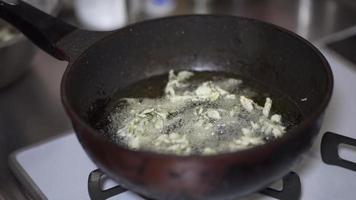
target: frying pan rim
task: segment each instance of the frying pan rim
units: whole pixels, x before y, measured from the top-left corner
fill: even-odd
[[[315,123],[324,112],[331,98],[334,84],[333,75],[330,65],[323,55],[315,46],[305,39],[297,34],[289,30],[274,24],[257,19],[240,16],[216,14],[191,14],[189,15],[179,15],[147,20],[131,24],[115,31],[111,34],[104,38],[95,42],[93,45],[86,49],[72,62],[70,62],[62,77],[61,84],[61,99],[65,109],[73,124],[79,125],[81,129],[85,129],[90,134],[99,139],[115,145],[118,149],[137,154],[140,154],[145,156],[165,158],[184,159],[184,160],[191,159],[204,159],[213,160],[217,158],[246,156],[270,149],[274,149],[278,146],[286,141],[291,140],[297,136],[299,132]],[[327,83],[325,95],[317,108],[308,115],[298,124],[286,132],[285,135],[272,141],[248,149],[222,153],[211,155],[181,155],[161,153],[143,150],[133,150],[120,145],[115,144],[100,133],[75,112],[69,101],[66,91],[69,75],[70,77],[72,69],[76,64],[76,62],[82,58],[88,50],[92,49],[99,41],[110,39],[111,37],[115,37],[115,33],[125,30],[129,30],[131,27],[138,26],[142,24],[154,23],[158,21],[172,20],[178,18],[182,19],[187,18],[228,18],[236,20],[244,20],[253,23],[259,24],[274,29],[299,40],[302,43],[311,49],[320,60],[326,73]]]

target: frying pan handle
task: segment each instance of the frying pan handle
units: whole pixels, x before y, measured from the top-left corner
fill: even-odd
[[[21,31],[25,35],[33,42],[42,49],[51,55],[61,60],[67,60],[69,59],[65,52],[59,48],[58,49],[58,44],[62,38],[78,29],[73,26],[68,24],[39,10],[24,2],[19,0],[0,0],[0,17],[7,21]]]

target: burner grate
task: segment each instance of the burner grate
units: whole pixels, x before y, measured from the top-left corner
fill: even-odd
[[[299,200],[301,196],[301,182],[299,176],[294,172],[290,172],[289,174],[284,177],[283,176],[282,182],[283,180],[283,187],[282,191],[279,191],[271,188],[267,188],[261,191],[260,193],[274,198],[280,200]]]
[[[341,144],[345,144],[349,145],[354,146],[356,147],[356,139],[351,138],[334,133],[330,132],[326,132],[323,136],[321,143],[321,156],[323,161],[327,164],[338,166],[351,170],[356,171],[356,163],[344,159],[339,156],[339,147]]]
[[[98,169],[96,169],[90,173],[88,183],[88,187],[89,195],[92,200],[104,200],[109,199],[109,198],[127,191],[127,190],[123,188],[119,185],[108,189],[103,191],[101,188],[101,182],[102,178],[105,174]]]
[[[301,196],[301,184],[299,176],[295,172],[291,172],[282,179],[283,185],[283,189],[280,191],[275,189],[269,188],[263,190],[258,193],[280,200],[299,200]],[[109,198],[120,194],[128,190],[119,185],[106,190],[101,189],[102,182],[102,177],[106,175],[99,169],[96,169],[90,173],[88,180],[88,187],[89,195],[92,200],[105,200]],[[144,197],[145,199],[150,200],[149,198]]]

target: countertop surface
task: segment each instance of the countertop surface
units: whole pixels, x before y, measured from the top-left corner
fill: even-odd
[[[19,80],[15,83],[5,88],[0,89],[0,200],[7,199],[25,199],[24,194],[21,188],[10,171],[7,162],[9,154],[18,149],[63,133],[71,129],[70,121],[66,115],[60,101],[59,89],[61,77],[65,69],[67,63],[56,60],[39,49],[31,64],[31,69]],[[236,0],[234,1],[220,1],[217,3],[211,2],[207,12],[211,13],[240,15],[264,20],[279,25],[295,32],[313,42],[325,36],[352,26],[356,25],[356,8],[351,0]],[[177,14],[185,14],[191,12],[186,6],[180,5]]]

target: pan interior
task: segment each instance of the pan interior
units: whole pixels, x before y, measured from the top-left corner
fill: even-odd
[[[204,71],[202,72],[195,72],[194,78],[191,82],[199,82],[215,80],[222,80],[230,78],[237,80],[244,80],[240,85],[233,90],[239,90],[238,94],[247,96],[249,98],[253,99],[258,105],[263,106],[268,96],[273,99],[272,113],[282,113],[283,123],[288,129],[299,123],[302,117],[302,114],[297,105],[291,99],[276,88],[269,88],[268,85],[264,85],[256,80],[244,78],[234,74],[228,74],[223,72],[213,71]],[[168,81],[168,74],[154,76],[146,78],[148,79],[141,80],[121,90],[116,91],[112,99],[101,111],[97,112],[95,118],[90,119],[90,123],[97,129],[102,130],[104,133],[115,134],[116,128],[112,129],[111,126],[117,122],[111,120],[111,115],[120,113],[120,105],[123,105],[122,98],[136,98],[140,99],[145,98],[161,98],[164,94],[164,89]]]
[[[236,75],[254,84],[266,93],[276,94],[276,103],[284,114],[292,107],[297,108],[302,120],[313,112],[318,107],[328,94],[328,72],[319,55],[304,41],[273,26],[253,20],[233,17],[213,16],[185,16],[151,21],[134,25],[117,31],[107,38],[95,44],[89,49],[72,65],[66,78],[64,91],[69,103],[74,110],[83,120],[92,125],[101,118],[108,103],[117,99],[117,92],[133,84],[153,76],[165,74],[170,70],[217,71]]]
[[[268,112],[268,119],[275,114],[282,114],[282,123],[287,131],[299,123],[302,116],[300,111],[297,106],[290,98],[275,88],[269,88],[255,80],[249,80],[234,74],[229,74],[222,72],[208,71],[202,72],[195,72],[189,81],[183,82],[185,91],[191,91],[195,89],[204,82],[211,81],[212,84],[217,84],[227,91],[237,95],[237,99],[231,100],[224,97],[214,100],[185,101],[185,103],[174,101],[167,104],[167,97],[164,92],[168,81],[168,74],[153,76],[137,82],[122,90],[118,90],[111,101],[100,112],[96,112],[96,117],[91,119],[90,122],[93,126],[111,139],[114,143],[122,145],[129,148],[133,141],[132,136],[128,141],[128,137],[122,135],[123,132],[117,133],[120,129],[126,133],[133,128],[126,129],[133,121],[127,121],[127,117],[134,116],[129,110],[139,108],[145,110],[141,106],[158,109],[161,117],[167,112],[172,114],[163,119],[159,117],[162,127],[157,129],[157,123],[152,122],[155,126],[146,125],[147,133],[133,132],[131,136],[140,135],[141,141],[141,149],[169,154],[173,152],[154,142],[158,136],[169,135],[179,133],[184,135],[189,142],[188,149],[184,149],[174,152],[180,155],[197,155],[202,154],[203,149],[213,149],[214,154],[220,152],[225,152],[234,151],[238,148],[228,146],[234,145],[230,142],[242,137],[242,129],[250,129],[251,123],[262,124],[262,115],[255,111],[249,114],[244,110],[238,111],[239,115],[230,113],[238,107],[235,103],[240,102],[239,98],[240,94],[254,100],[258,105],[263,107],[267,98],[271,98],[273,102],[271,112]],[[260,144],[250,144],[250,147],[269,142],[280,136],[276,136],[269,132],[264,132],[256,126],[252,135],[262,141]],[[207,119],[203,117],[208,110],[214,110],[219,114],[218,118],[212,119]],[[123,99],[130,98],[132,102],[136,102],[134,99],[141,101],[141,104],[131,104]],[[196,125],[200,121],[205,125]],[[198,113],[199,107],[202,114]],[[240,145],[240,150],[245,148]],[[231,83],[232,79],[237,82]],[[240,79],[244,82],[238,83]]]

